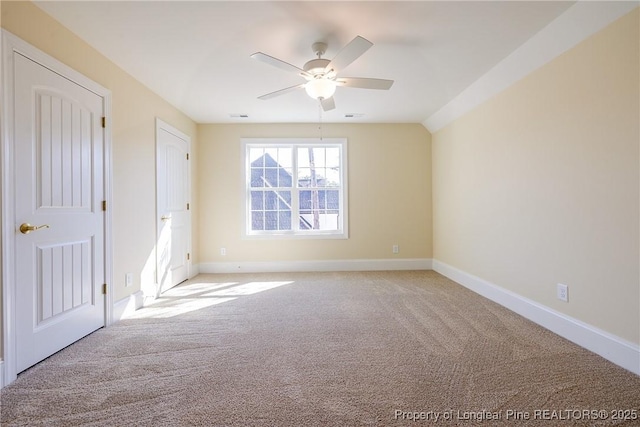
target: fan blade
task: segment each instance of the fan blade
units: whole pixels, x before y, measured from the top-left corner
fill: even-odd
[[[323,111],[329,111],[335,109],[335,102],[333,96],[332,97],[325,99],[321,99],[320,101]]]
[[[293,65],[273,57],[268,55],[261,52],[258,52],[251,55],[251,58],[255,59],[283,70],[289,72],[293,72],[304,77],[312,77],[305,71]]]
[[[336,73],[345,68],[368,50],[372,45],[374,44],[360,36],[356,36],[352,41],[342,48],[325,69],[325,73],[334,70]]]
[[[369,89],[386,90],[390,89],[394,82],[393,80],[379,79],[371,78],[349,77],[342,78],[336,79],[336,83],[340,86],[349,87]]]
[[[302,84],[296,85],[263,95],[258,97],[258,99],[265,100],[273,98],[293,91],[300,88],[304,88],[305,84],[304,83]]]

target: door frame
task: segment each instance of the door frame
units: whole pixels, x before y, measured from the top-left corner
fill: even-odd
[[[187,152],[190,157],[191,153],[191,137],[156,116],[156,132],[155,136],[156,142],[156,225],[156,232],[155,257],[155,278],[156,294],[152,296],[156,299],[161,289],[160,276],[158,243],[160,236],[161,226],[161,222],[160,218],[162,214],[160,211],[159,200],[160,170],[158,152],[159,154],[159,134],[161,129],[185,141],[187,145]],[[187,250],[190,255],[192,252],[192,210],[189,208],[187,218]],[[191,196],[191,159],[187,163],[187,198],[192,205]],[[187,278],[191,278],[192,268],[192,259],[187,259]]]
[[[14,195],[14,173],[15,169],[13,145],[14,127],[13,101],[14,55],[16,53],[32,60],[36,63],[102,97],[104,114],[107,119],[104,129],[104,150],[103,154],[104,168],[104,196],[107,207],[104,220],[104,267],[107,290],[105,297],[105,313],[104,326],[112,324],[113,305],[112,228],[112,211],[111,207],[112,195],[111,119],[111,91],[26,42],[6,30],[1,30],[2,52],[2,67],[3,79],[0,84],[2,104],[0,132],[1,132],[0,161],[3,170],[0,176],[0,207],[1,217],[0,236],[2,241],[0,263],[0,272],[2,280],[2,357],[0,361],[0,388],[13,382],[17,377],[16,297],[15,242],[16,225]]]

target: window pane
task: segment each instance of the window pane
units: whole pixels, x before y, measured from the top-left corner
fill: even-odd
[[[299,208],[301,213],[310,213],[310,211],[312,207],[312,195],[310,190],[301,190],[299,193]]]
[[[259,167],[263,167],[264,165],[264,148],[260,148],[252,147],[250,148],[249,149],[249,160],[252,166]]]
[[[322,167],[323,168],[316,168],[316,186],[319,187],[325,187],[327,179],[326,178],[326,168]]]
[[[318,230],[327,231],[338,230],[339,217],[338,214],[330,213],[326,213],[318,211],[306,214],[300,213],[300,230]]]
[[[264,202],[263,198],[264,192],[260,191],[251,191],[251,209],[252,211],[265,209],[264,208]]]
[[[278,221],[277,212],[271,211],[266,211],[265,214],[265,230],[279,230],[278,225]]]
[[[318,192],[317,190],[318,206],[315,208],[324,211],[326,208],[326,191],[324,190],[319,190]]]
[[[282,167],[291,169],[292,167],[292,151],[294,151],[290,148],[278,148],[278,155],[277,160],[278,164]]]
[[[302,147],[298,148],[298,165],[305,167],[310,167],[312,162],[318,167],[322,167],[326,166],[327,157],[326,156],[327,147],[319,147]]]
[[[335,213],[338,213],[340,208],[340,194],[339,190],[327,190],[326,201],[326,209]]]
[[[297,159],[298,167],[301,168],[308,168],[310,165],[309,159],[308,150],[307,148],[298,148],[297,153]]]
[[[299,226],[300,230],[309,230],[313,229],[313,225],[306,219],[308,216],[309,215],[302,215],[301,213],[300,217],[300,221]]]
[[[264,209],[267,210],[275,210],[277,206],[278,202],[278,196],[277,192],[271,191],[265,193],[265,200]]]
[[[264,230],[264,223],[263,212],[251,212],[251,230],[256,231],[260,230]]]
[[[290,210],[288,211],[281,211],[279,212],[279,216],[280,230],[290,230],[291,228],[291,212]]]
[[[286,168],[279,168],[278,171],[278,187],[291,187],[292,185],[292,178],[291,169],[287,170]]]
[[[250,151],[250,157],[251,163],[250,167],[251,173],[251,187],[265,187],[265,180],[263,179],[265,175],[264,169],[267,158],[267,154],[263,148],[252,148]]]
[[[311,172],[310,168],[298,168],[298,187],[309,187],[311,184]]]
[[[277,169],[273,168],[265,168],[260,170],[260,175],[261,173],[260,179],[263,183],[265,187],[277,187]]]
[[[277,166],[278,152],[277,148],[265,148],[264,151],[264,166],[267,167],[273,167]]]
[[[326,172],[325,178],[326,176],[326,186],[329,187],[340,187],[341,183],[341,180],[340,171],[339,167],[331,167],[326,169],[325,174]]]
[[[279,193],[280,197],[279,198],[278,209],[281,210],[291,210],[291,191],[280,191]]]
[[[264,185],[263,181],[260,178],[262,174],[258,172],[259,173],[254,173],[253,169],[251,172],[251,179],[250,186],[253,188],[263,187]]]

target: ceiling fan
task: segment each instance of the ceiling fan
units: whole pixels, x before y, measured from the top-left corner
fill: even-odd
[[[322,58],[327,48],[327,44],[323,42],[317,42],[312,45],[312,50],[318,57],[305,63],[302,69],[289,63],[260,52],[252,54],[252,58],[284,70],[295,73],[307,80],[306,82],[263,95],[257,98],[265,100],[303,88],[309,96],[320,101],[323,110],[328,111],[335,108],[334,94],[337,86],[369,89],[388,90],[395,81],[391,80],[356,77],[337,77],[338,73],[367,51],[374,44],[360,36],[356,36],[352,41],[342,48],[332,60]]]

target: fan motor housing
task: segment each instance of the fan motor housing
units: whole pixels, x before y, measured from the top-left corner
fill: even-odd
[[[327,59],[318,58],[320,59],[314,59],[307,62],[303,67],[304,71],[305,71],[315,76],[316,75],[323,74],[327,65],[331,62]]]

